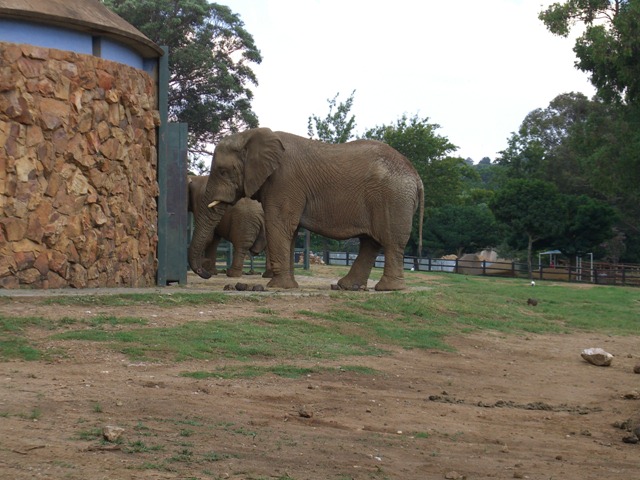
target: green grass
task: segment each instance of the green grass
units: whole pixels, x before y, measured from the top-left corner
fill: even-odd
[[[317,373],[336,371],[337,370],[324,367],[307,368],[281,364],[272,366],[243,365],[237,366],[228,366],[216,369],[212,371],[203,371],[185,372],[180,375],[197,379],[216,378],[225,379],[246,378],[253,378],[265,375],[270,373],[285,378],[298,378]],[[357,373],[370,375],[378,372],[370,368],[357,366],[341,366],[337,371],[346,372],[348,371]]]
[[[296,320],[277,317],[270,317],[265,319],[248,318],[231,321],[186,322],[176,327],[166,328],[141,328],[117,331],[97,329],[86,329],[69,331],[53,335],[54,340],[78,340],[110,343],[111,347],[136,359],[148,360],[169,358],[175,361],[181,361],[189,359],[207,359],[223,357],[247,360],[253,358],[297,358],[301,357],[322,358],[335,358],[346,355],[362,355],[380,353],[380,349],[369,345],[362,339],[354,335],[344,335],[335,329],[301,320]]]
[[[187,318],[181,324],[170,327],[152,327],[143,319],[121,315],[100,315],[83,318],[66,317],[56,321],[35,317],[0,316],[0,359],[40,360],[46,358],[45,351],[29,340],[29,332],[36,329],[50,333],[47,339],[60,341],[63,349],[65,341],[99,342],[104,347],[124,353],[134,360],[182,361],[192,359],[213,359],[224,358],[247,363],[247,365],[190,374],[226,378],[249,377],[267,374],[296,377],[316,372],[295,366],[295,360],[323,360],[365,355],[383,355],[391,348],[450,350],[447,336],[482,330],[492,330],[510,334],[562,334],[578,331],[598,332],[611,335],[637,335],[640,315],[640,289],[630,287],[596,286],[537,281],[535,288],[522,279],[406,272],[409,285],[428,287],[417,291],[383,293],[331,292],[332,310],[320,312],[304,309],[304,298],[300,299],[301,310],[289,319],[271,308],[258,307],[258,316],[249,309],[238,309],[246,315],[224,320],[192,321]],[[146,305],[177,306],[253,302],[262,302],[265,297],[228,296],[221,292],[195,294],[178,292],[170,294],[126,294],[55,297],[47,300],[47,304],[119,306]],[[265,359],[275,362],[276,366],[259,367],[248,362]],[[537,298],[538,306],[527,305],[527,298]]]

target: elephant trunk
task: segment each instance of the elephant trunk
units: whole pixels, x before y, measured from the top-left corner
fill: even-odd
[[[215,229],[218,225],[227,208],[228,204],[223,203],[209,209],[206,204],[201,206],[195,220],[195,225],[188,252],[188,259],[191,269],[199,276],[206,279],[211,277],[211,273],[206,270],[202,265],[206,248],[213,238]]]

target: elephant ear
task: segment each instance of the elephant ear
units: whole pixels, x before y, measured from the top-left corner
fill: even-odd
[[[259,128],[251,131],[250,137],[245,145],[244,172],[244,186],[245,196],[252,197],[272,173],[280,166],[285,148],[280,139],[273,131],[267,128]]]

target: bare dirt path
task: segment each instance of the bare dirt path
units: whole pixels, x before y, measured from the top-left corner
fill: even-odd
[[[184,371],[206,371],[230,363],[227,359],[158,363],[134,362],[108,348],[88,342],[65,342],[65,354],[50,361],[17,361],[0,363],[0,479],[97,479],[457,479],[636,479],[640,464],[640,446],[621,441],[629,432],[615,426],[630,419],[637,422],[640,411],[640,376],[632,373],[640,355],[638,337],[612,337],[589,334],[555,335],[505,335],[490,332],[447,338],[454,352],[395,349],[390,355],[323,361],[321,373],[293,379],[269,375],[248,379],[197,379],[181,376]],[[187,319],[255,316],[256,306],[232,303],[211,307],[95,307],[41,305],[40,296],[24,295],[0,299],[0,315],[63,317],[102,314],[134,316],[148,319],[151,326],[174,326]],[[260,306],[292,317],[300,309],[323,311],[332,308],[329,285],[334,280],[317,276],[301,280],[302,289],[295,294],[267,292]],[[590,366],[580,358],[581,349],[600,346],[616,356],[611,368]],[[123,428],[122,443],[101,442],[101,429],[108,424]],[[206,283],[192,281],[188,289],[218,289],[232,280],[220,277]],[[32,331],[42,348],[59,346],[44,331]],[[339,368],[345,363],[375,369],[374,375]],[[267,283],[259,277],[242,277],[247,284]]]

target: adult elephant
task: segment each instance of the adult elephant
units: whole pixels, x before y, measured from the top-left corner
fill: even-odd
[[[382,247],[385,254],[384,272],[375,290],[398,290],[406,288],[403,270],[404,249],[410,237],[413,214],[420,208],[420,243],[421,238],[424,197],[423,184],[415,169],[405,157],[387,145],[377,141],[359,140],[343,144],[328,144],[287,133],[258,128],[226,137],[216,147],[202,206],[205,213],[197,216],[189,256],[190,267],[202,277],[208,278],[209,274],[201,262],[208,239],[228,207],[246,196],[259,200],[264,208],[268,249],[273,277],[267,286],[277,288],[298,288],[294,276],[293,251],[298,229],[302,227],[326,237],[342,240],[356,237],[360,239],[359,254],[347,275],[338,281],[339,288],[356,289],[366,285],[377,255]]]
[[[266,249],[266,239],[264,221],[264,212],[259,202],[246,198],[242,198],[234,205],[229,208],[215,227],[208,235],[208,240],[204,247],[203,267],[215,275],[218,273],[216,267],[217,249],[221,239],[228,240],[233,246],[233,257],[231,267],[227,269],[227,277],[241,277],[245,258],[248,253],[258,254]],[[207,202],[203,201],[203,197],[209,176],[201,176],[189,175],[188,180],[188,210],[193,213],[197,223],[203,209],[207,210]]]

